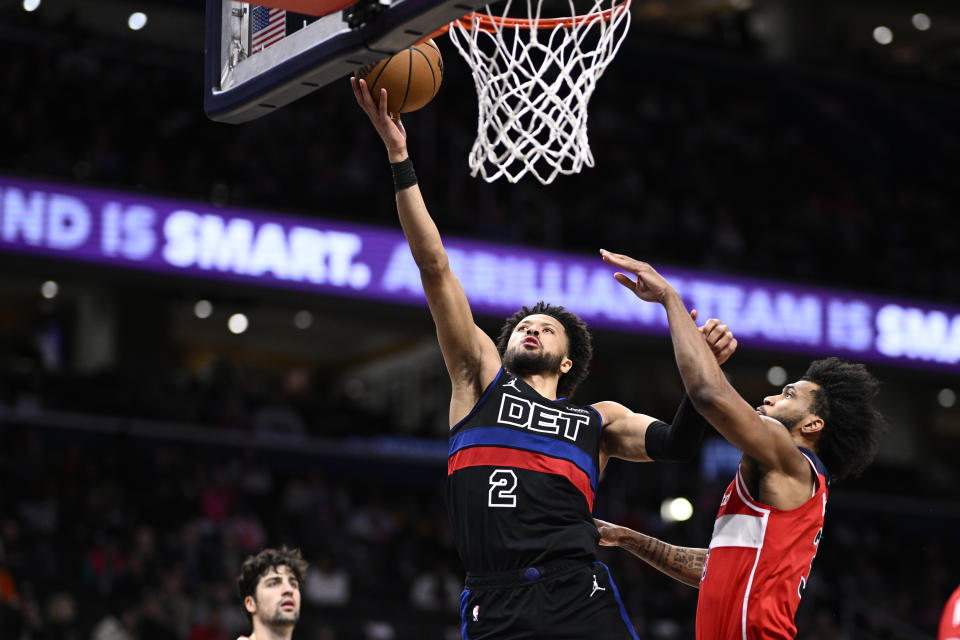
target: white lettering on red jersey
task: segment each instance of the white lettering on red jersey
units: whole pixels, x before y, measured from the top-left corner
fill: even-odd
[[[696,640],[794,640],[796,633],[795,616],[821,537],[828,492],[826,470],[811,451],[801,448],[816,474],[817,481],[811,498],[793,510],[781,510],[761,503],[750,495],[739,469],[726,491],[717,515],[703,576],[700,584],[696,623]]]
[[[939,627],[938,640],[960,640],[960,586],[953,593],[945,606]]]

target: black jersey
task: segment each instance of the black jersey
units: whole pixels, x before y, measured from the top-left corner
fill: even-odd
[[[598,454],[603,421],[594,407],[581,407],[563,399],[549,400],[514,375],[502,369],[469,414],[450,431],[446,501],[458,551],[468,572],[503,571],[533,566],[561,558],[593,560],[599,536],[591,515],[599,474]]]

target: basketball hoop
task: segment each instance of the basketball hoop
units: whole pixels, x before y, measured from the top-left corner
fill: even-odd
[[[587,108],[597,81],[622,44],[630,25],[630,0],[592,0],[592,9],[578,16],[572,0],[568,0],[570,17],[552,18],[540,17],[544,0],[526,0],[528,18],[507,17],[513,0],[506,0],[502,16],[494,15],[488,5],[484,12],[473,12],[447,26],[450,38],[471,68],[479,102],[478,134],[467,161],[473,177],[479,173],[488,183],[503,177],[514,184],[529,172],[544,184],[550,184],[558,174],[576,174],[585,166],[594,167],[594,161],[587,135]]]

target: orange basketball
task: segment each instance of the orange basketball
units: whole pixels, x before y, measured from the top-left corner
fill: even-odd
[[[443,77],[443,61],[439,50],[433,41],[429,39],[396,53],[390,57],[373,64],[366,65],[355,72],[355,77],[365,80],[375,102],[379,102],[381,88],[386,88],[388,99],[388,111],[393,114],[412,112],[422,108],[436,95]]]

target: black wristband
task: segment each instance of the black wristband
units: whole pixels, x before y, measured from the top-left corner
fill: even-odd
[[[411,159],[409,157],[400,162],[390,164],[395,188],[395,193],[416,185],[418,182]]]

